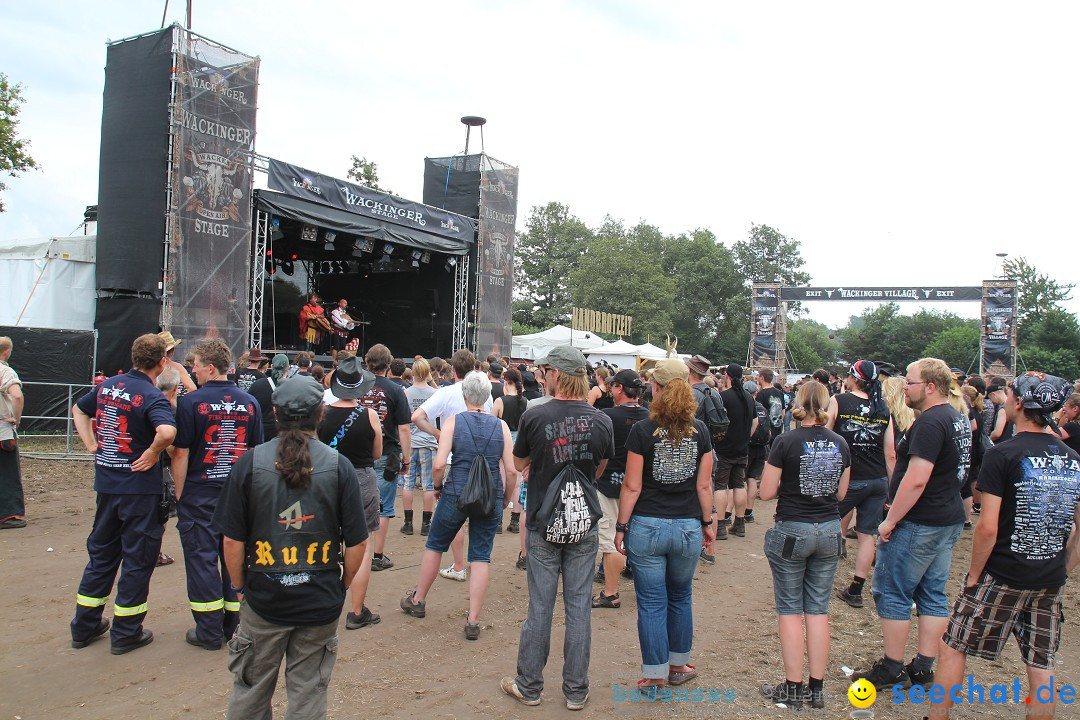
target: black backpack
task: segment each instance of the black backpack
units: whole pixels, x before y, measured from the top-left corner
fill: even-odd
[[[704,422],[715,444],[722,441],[730,426],[730,420],[726,408],[720,395],[713,389],[704,384],[693,385],[694,390],[701,395],[698,405],[696,418]]]
[[[485,454],[481,451],[474,456],[463,491],[457,499],[457,509],[471,518],[480,518],[490,516],[495,510],[497,499],[497,492],[494,480]],[[485,450],[494,436],[494,431],[485,444]],[[501,423],[496,425],[495,430],[500,430]],[[468,418],[467,414],[462,414],[461,418]],[[470,423],[469,429],[473,430]]]
[[[548,543],[563,544],[580,542],[597,523],[602,515],[602,511],[595,487],[580,469],[572,463],[567,463],[556,475],[547,488],[536,519],[543,528],[543,537]]]
[[[756,430],[750,439],[750,444],[759,447],[767,446],[771,440],[771,426],[769,420],[768,413],[762,404],[756,401],[754,402],[758,424]]]

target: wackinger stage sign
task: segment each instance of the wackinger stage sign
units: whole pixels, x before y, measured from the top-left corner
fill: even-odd
[[[976,286],[966,287],[784,287],[780,289],[781,301],[830,301],[901,302],[905,301],[924,302],[980,301],[982,297],[982,288]]]

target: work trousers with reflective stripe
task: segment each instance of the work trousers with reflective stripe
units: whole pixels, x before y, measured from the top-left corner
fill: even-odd
[[[163,527],[157,520],[158,495],[126,495],[99,493],[93,528],[87,539],[88,562],[78,589],[75,616],[70,625],[73,640],[84,640],[93,636],[100,623],[118,572],[112,629],[112,643],[117,644],[133,641],[140,636],[147,607],[149,584],[160,551]]]
[[[212,519],[218,498],[194,487],[182,493],[177,505],[177,525],[184,553],[189,602],[195,622],[198,639],[205,643],[219,644],[231,637],[239,621],[239,604],[233,592],[224,559],[222,534],[213,526]]]

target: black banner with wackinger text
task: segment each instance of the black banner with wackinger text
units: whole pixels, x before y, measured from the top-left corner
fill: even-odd
[[[1014,374],[1013,340],[1015,327],[1016,290],[1012,287],[993,286],[986,288],[986,296],[984,300],[982,362],[983,372],[999,375],[1010,376]]]
[[[777,350],[776,335],[777,324],[778,300],[776,289],[755,287],[753,301],[754,305],[753,330],[753,337],[752,366],[759,367],[775,367]]]
[[[477,290],[476,347],[479,355],[508,353],[511,346],[511,314],[514,248],[515,241],[518,186],[518,168],[507,165],[485,155],[481,172],[479,214]]]
[[[268,163],[268,188],[273,190],[380,220],[386,220],[429,233],[471,243],[474,233],[474,221],[465,216],[407,200],[389,194],[312,171],[271,158]]]
[[[982,287],[939,287],[918,286],[912,287],[787,287],[781,288],[781,300],[786,301],[854,301],[877,302],[935,302],[980,301],[982,297]]]

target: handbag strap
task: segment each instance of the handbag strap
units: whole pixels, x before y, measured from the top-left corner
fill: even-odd
[[[339,439],[343,438],[346,432],[347,427],[359,417],[358,411],[362,410],[366,412],[367,408],[358,404],[347,417],[329,444],[329,447],[336,449]]]

